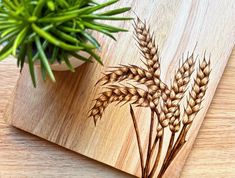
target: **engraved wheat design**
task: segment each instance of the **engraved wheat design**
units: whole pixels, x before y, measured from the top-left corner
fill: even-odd
[[[207,61],[205,56],[198,68],[196,77],[193,82],[193,87],[189,86],[192,79],[192,75],[195,69],[195,58],[193,54],[188,56],[181,66],[178,69],[173,79],[172,85],[168,86],[160,79],[160,70],[159,51],[155,44],[155,40],[146,24],[145,24],[138,17],[134,24],[135,32],[135,36],[140,50],[145,60],[143,63],[145,64],[145,68],[133,65],[122,65],[114,67],[103,75],[103,76],[97,83],[101,84],[105,89],[95,101],[94,105],[90,112],[90,117],[93,117],[95,124],[102,117],[105,110],[110,104],[115,102],[124,104],[129,103],[130,105],[130,111],[135,131],[140,158],[142,178],[151,178],[156,177],[161,178],[169,166],[186,142],[186,137],[189,130],[193,123],[195,117],[200,110],[202,102],[206,92],[210,74],[210,60]],[[136,117],[132,105],[140,107],[150,108],[151,112],[148,146],[146,150],[143,150],[143,146],[141,143],[140,134]],[[170,129],[171,135],[166,154],[162,156],[162,152],[164,141],[164,133],[166,129]],[[146,90],[130,85],[127,86],[121,83],[124,81],[132,81],[146,86]],[[182,99],[188,95],[186,106],[183,106]],[[164,161],[160,164],[161,158]],[[155,173],[159,170],[157,174]]]

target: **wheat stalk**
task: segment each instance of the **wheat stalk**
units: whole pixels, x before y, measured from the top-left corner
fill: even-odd
[[[164,160],[161,166],[160,172],[157,177],[161,178],[172,161],[181,149],[185,143],[185,138],[191,126],[196,115],[199,111],[208,86],[210,71],[210,62],[207,62],[205,58],[199,65],[199,69],[191,91],[190,92],[186,108],[184,109],[183,116],[181,114],[181,101],[185,95],[193,72],[194,72],[195,62],[193,52],[178,69],[174,77],[172,84],[169,88],[160,78],[160,64],[158,50],[155,44],[155,40],[151,34],[149,29],[145,23],[141,22],[139,18],[138,18],[134,25],[135,29],[135,35],[140,49],[145,60],[146,69],[133,65],[121,65],[113,68],[109,71],[104,73],[104,76],[96,83],[100,83],[103,85],[108,85],[107,90],[101,93],[99,97],[95,100],[95,104],[90,112],[90,117],[93,117],[95,124],[102,116],[109,104],[116,102],[118,104],[123,102],[123,105],[127,103],[134,104],[139,107],[149,107],[151,110],[151,114],[149,132],[149,137],[146,160],[145,160],[140,138],[140,132],[134,112],[133,108],[130,105],[130,111],[135,131],[140,156],[142,176],[144,178],[151,178],[155,177],[155,173],[159,166],[159,163],[163,153],[162,152],[164,141],[164,135],[165,129],[169,126],[171,134],[167,151],[164,156]],[[121,81],[133,81],[144,86],[148,89],[146,90],[141,89],[134,86],[130,87],[121,85]],[[153,154],[157,147],[158,144],[158,150],[155,158],[153,159]],[[158,121],[156,129],[155,127],[155,122],[156,114]],[[180,132],[175,142],[176,132]],[[154,159],[154,163],[152,166],[150,161]],[[155,128],[156,130],[156,134],[152,133]],[[118,83],[114,85],[109,85],[113,83]]]
[[[162,127],[158,127],[158,132],[161,133],[163,132],[163,129],[169,125],[169,127],[172,133],[167,152],[166,156],[166,160],[169,155],[171,151],[174,141],[175,137],[175,133],[179,131],[181,122],[180,121],[180,108],[179,104],[183,97],[185,92],[191,76],[194,70],[195,63],[193,58],[193,54],[189,57],[187,57],[186,61],[182,64],[180,68],[178,69],[173,81],[172,87],[171,87],[169,95],[166,95],[164,91],[163,94],[161,98],[163,99],[163,103],[161,104],[161,108],[157,110],[158,114],[158,119],[161,126]],[[152,150],[152,151],[155,149],[156,145],[155,143]],[[155,166],[152,171],[155,172],[156,168]],[[156,140],[158,140],[156,135]],[[157,164],[154,165],[157,166]]]
[[[186,136],[192,124],[195,117],[199,111],[200,111],[202,102],[206,92],[209,81],[210,71],[211,73],[210,64],[210,59],[207,63],[205,57],[200,65],[199,69],[188,99],[186,108],[184,110],[183,119],[182,117],[183,128],[182,128],[179,136],[173,148],[170,151],[172,152],[168,155],[167,153],[164,163],[158,176],[159,178],[163,175],[167,168],[186,142]]]
[[[194,70],[195,62],[193,54],[189,56],[188,55],[186,61],[180,66],[175,75],[172,86],[171,86],[169,95],[163,95],[162,99],[163,101],[161,104],[161,108],[159,111],[159,122],[163,128],[162,127],[164,133],[164,128],[168,126],[169,124],[169,127],[172,133],[170,139],[169,143],[163,164],[164,165],[169,158],[170,154],[172,150],[175,138],[175,133],[179,131],[180,129],[181,122],[180,113],[180,102],[184,96],[192,74]],[[154,175],[158,167],[157,158],[156,161],[151,172],[151,176],[153,176]]]

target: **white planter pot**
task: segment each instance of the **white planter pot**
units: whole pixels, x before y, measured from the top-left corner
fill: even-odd
[[[51,65],[51,69],[54,71],[67,71],[69,70],[67,66],[63,61],[61,64],[57,63],[55,63]],[[71,64],[74,68],[76,68],[80,66],[86,62],[75,58],[71,58],[69,59]]]
[[[69,70],[66,64],[64,63],[66,62],[62,62],[60,65],[57,61],[57,63],[55,63],[51,65],[51,69],[54,71],[67,71]],[[81,60],[80,60],[74,57],[70,57],[69,60],[73,67],[76,68],[80,66],[86,62]],[[86,58],[90,58],[90,55],[82,51],[81,50],[78,54]]]

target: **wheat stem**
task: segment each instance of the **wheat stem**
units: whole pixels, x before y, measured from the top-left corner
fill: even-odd
[[[153,178],[158,167],[160,161],[162,150],[164,138],[164,129],[161,131],[163,132],[161,137],[159,139],[159,144],[157,156],[155,162],[151,171],[149,175],[149,178]]]
[[[175,149],[176,151],[178,146],[177,142],[173,147],[173,143],[175,138],[175,133],[172,133],[170,141],[168,148],[167,153],[161,168],[159,173],[158,176],[160,178],[162,177],[165,172],[167,168],[170,164],[173,159],[173,158],[175,154]]]
[[[166,160],[163,164],[158,175],[159,178],[161,178],[164,174],[167,169],[170,165],[178,153],[184,145],[186,143],[185,138],[187,133],[184,131],[186,131],[186,127],[183,127],[179,136],[174,146],[171,151],[171,152]]]
[[[130,111],[132,118],[133,123],[135,131],[135,133],[137,140],[138,148],[140,157],[141,167],[141,172],[143,178],[144,170],[144,163],[143,152],[141,144],[140,134],[137,122],[132,106],[130,104]]]
[[[151,161],[153,156],[153,155],[157,145],[159,138],[156,136],[151,149],[150,156]]]
[[[164,162],[166,162],[167,158],[168,160],[173,147],[175,138],[175,134],[176,133],[172,132],[170,140],[167,151]]]
[[[154,112],[155,111],[151,110],[151,119],[150,123],[149,138],[148,146],[147,155],[146,161],[145,172],[145,176],[148,176],[149,172],[149,168],[151,163],[151,153],[152,143],[153,135],[154,119]]]

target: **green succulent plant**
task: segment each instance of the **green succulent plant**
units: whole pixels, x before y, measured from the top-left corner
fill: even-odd
[[[11,55],[17,56],[17,65],[22,69],[26,61],[29,65],[29,69],[34,86],[36,86],[36,78],[34,68],[35,62],[39,63],[41,68],[42,77],[45,81],[47,74],[53,82],[55,78],[51,69],[50,65],[56,62],[65,62],[70,70],[75,71],[69,60],[69,56],[73,56],[81,60],[90,61],[92,60],[85,57],[78,54],[79,51],[83,51],[89,54],[102,65],[102,61],[95,51],[95,50],[100,48],[100,44],[92,35],[89,31],[97,31],[106,35],[114,39],[113,33],[124,32],[127,30],[102,23],[102,20],[129,20],[132,18],[126,17],[120,17],[115,15],[121,14],[130,10],[129,7],[120,8],[102,12],[102,9],[118,2],[118,0],[112,0],[102,3],[97,3],[92,0],[0,0],[0,43],[1,47],[0,54],[0,61]]]

